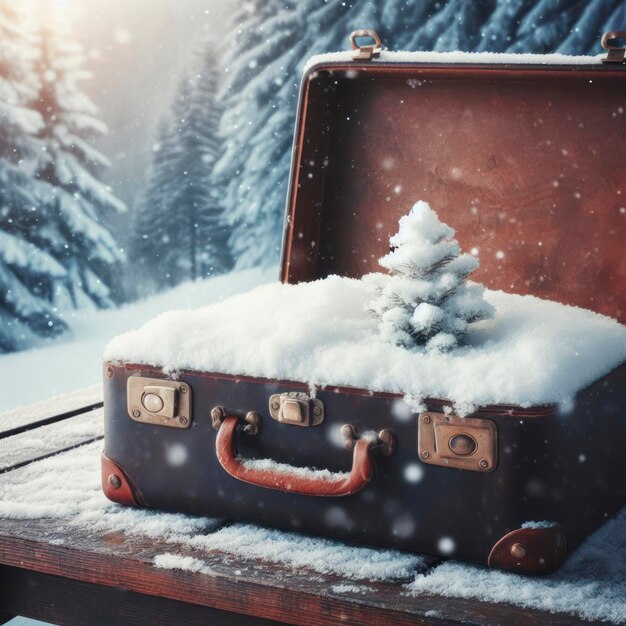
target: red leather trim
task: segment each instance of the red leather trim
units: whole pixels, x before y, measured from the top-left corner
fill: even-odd
[[[101,471],[102,489],[107,498],[112,501],[124,505],[137,507],[141,506],[136,497],[129,478],[120,467],[103,453],[101,454]]]
[[[370,453],[372,442],[362,439],[356,440],[353,452],[353,463],[351,471],[348,477],[339,477],[335,480],[302,475],[295,472],[278,472],[248,468],[237,458],[236,443],[236,431],[238,423],[237,417],[230,416],[225,418],[219,429],[216,440],[216,452],[218,460],[226,472],[237,479],[257,486],[301,495],[338,497],[351,495],[363,489],[373,478],[374,468]]]
[[[552,573],[562,565],[567,555],[567,551],[564,528],[560,524],[546,528],[523,528],[512,531],[500,539],[493,547],[488,558],[488,566],[492,568],[534,575]]]

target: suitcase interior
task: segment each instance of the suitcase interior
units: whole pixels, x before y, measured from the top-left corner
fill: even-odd
[[[451,66],[358,62],[313,66],[302,82],[280,276],[287,282],[307,281],[333,274],[357,277],[375,270],[400,217],[419,199],[426,200],[455,231],[464,250],[477,249],[482,264],[474,276],[491,288],[540,297],[592,309],[625,322],[623,232],[626,173],[623,163],[625,70],[602,66]],[[269,396],[288,391],[308,391],[308,385],[198,372],[178,373],[193,392],[191,424],[182,430],[135,422],[127,412],[127,381],[130,376],[167,379],[157,366],[105,363],[105,456],[102,485],[109,498],[128,504],[221,517],[483,563],[520,572],[547,573],[626,500],[626,459],[618,448],[626,433],[621,413],[626,402],[626,368],[624,364],[580,394],[567,412],[555,407],[482,407],[471,417],[493,420],[498,430],[498,461],[494,472],[468,471],[422,463],[417,453],[417,414],[407,413],[401,397],[362,390],[325,388],[316,393],[325,406],[325,423],[312,429],[285,425],[267,417]],[[211,409],[219,404],[243,419],[251,409],[263,416],[260,435],[237,434],[238,453],[247,458],[269,458],[286,464],[348,471],[352,455],[342,448],[336,432],[348,422],[358,431],[391,428],[399,441],[395,455],[375,458],[376,478],[363,492],[343,498],[299,496],[244,484],[226,473],[216,459]],[[524,522],[548,520],[561,526],[522,529]],[[427,400],[428,410],[442,412],[444,401]],[[519,543],[528,553],[523,557],[511,556]],[[111,488],[110,475],[121,477],[120,488]],[[172,463],[171,449],[179,450],[178,462]]]
[[[623,223],[626,218],[626,170],[623,159],[626,130],[626,66],[481,66],[409,65],[398,63],[356,62],[313,66],[302,82],[283,250],[282,279],[288,282],[309,281],[332,274],[356,277],[380,269],[376,261],[387,252],[389,236],[397,231],[398,220],[418,200],[424,200],[454,229],[463,250],[478,250],[481,268],[472,275],[489,288],[531,295],[591,309],[626,322],[626,266]]]

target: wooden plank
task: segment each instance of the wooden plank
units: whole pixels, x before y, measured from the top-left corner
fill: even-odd
[[[155,626],[177,624],[204,626],[208,624],[216,626],[271,626],[278,623],[270,621],[171,600],[165,598],[136,593],[113,587],[108,587],[30,571],[23,569],[0,566],[0,610],[10,610],[13,614],[49,622],[60,626],[82,624],[93,626],[135,626],[140,623]]]
[[[103,408],[98,408],[54,423],[34,428],[0,440],[0,473],[12,470],[34,461],[43,459],[64,450],[68,450],[103,437],[104,431]]]
[[[0,413],[0,439],[9,437],[37,427],[57,422],[92,409],[102,406],[102,385],[96,385],[70,393],[57,396],[48,400],[39,402]]]
[[[506,605],[428,595],[409,596],[400,582],[366,582],[366,593],[358,591],[358,581],[354,592],[340,593],[335,590],[351,581],[334,575],[292,570],[279,565],[224,557],[218,553],[199,553],[186,545],[152,538],[134,537],[116,533],[100,536],[85,529],[67,527],[62,520],[0,520],[0,563],[82,581],[246,615],[307,626],[330,626],[349,623],[393,624],[399,626],[411,624],[506,624],[525,626],[530,623],[561,625],[581,623],[581,619]],[[207,568],[204,573],[154,568],[155,555],[171,553],[181,556],[201,557]],[[57,540],[65,535],[63,545]]]

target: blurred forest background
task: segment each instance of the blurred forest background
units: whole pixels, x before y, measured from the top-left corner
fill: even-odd
[[[185,283],[248,268],[276,266],[278,262],[300,71],[310,55],[346,48],[348,34],[356,28],[374,28],[391,49],[599,54],[601,33],[626,27],[625,0],[344,0],[150,1],[110,0],[105,10],[100,0],[0,0],[0,352],[21,351],[69,335],[78,312],[115,307]]]

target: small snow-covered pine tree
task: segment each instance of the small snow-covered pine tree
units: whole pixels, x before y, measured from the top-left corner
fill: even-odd
[[[475,283],[468,284],[465,278],[478,267],[478,259],[461,251],[452,228],[441,222],[427,203],[420,201],[415,204],[409,214],[400,219],[399,231],[390,238],[391,251],[379,260],[379,264],[390,272],[391,276],[369,275],[368,280],[373,282],[379,293],[378,298],[368,306],[380,319],[379,328],[383,340],[410,349],[423,347],[444,351],[454,348],[462,342],[470,323],[492,317],[495,309],[483,298],[484,286]]]
[[[45,123],[38,136],[47,157],[37,172],[37,179],[46,184],[46,192],[34,208],[29,227],[31,240],[41,249],[54,258],[65,269],[67,276],[64,286],[53,294],[54,303],[61,309],[78,308],[86,306],[109,307],[119,300],[119,281],[124,254],[110,233],[106,220],[110,214],[126,211],[126,207],[99,178],[99,171],[110,163],[93,145],[94,140],[107,131],[107,126],[100,120],[98,108],[80,88],[81,81],[91,77],[82,67],[85,60],[81,47],[72,38],[70,22],[60,7],[50,8],[40,14],[37,35],[41,53],[37,65],[39,91],[36,108]]]

